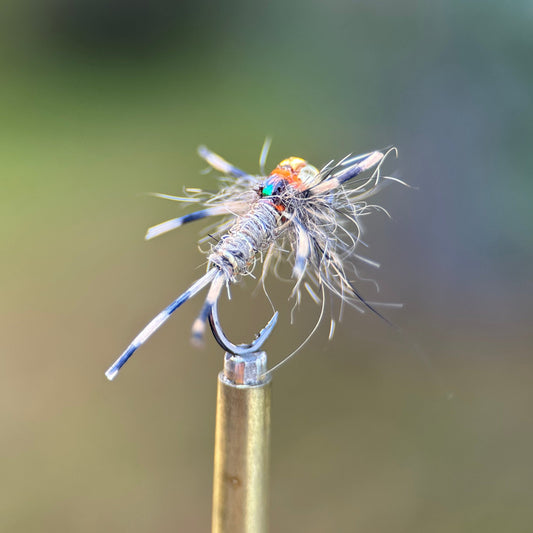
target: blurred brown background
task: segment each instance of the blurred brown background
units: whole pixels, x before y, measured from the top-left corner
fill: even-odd
[[[157,312],[199,276],[204,258],[195,247],[202,222],[145,244],[144,229],[182,212],[176,204],[141,195],[148,190],[179,194],[184,185],[214,188],[214,175],[200,175],[205,165],[194,152],[202,142],[249,172],[256,172],[260,146],[268,133],[274,140],[268,166],[289,155],[303,156],[315,164],[395,143],[401,155],[386,168],[418,189],[390,186],[378,199],[393,215],[392,222],[378,213],[366,219],[368,254],[384,266],[372,276],[381,282],[378,296],[370,282],[359,287],[370,300],[404,301],[405,309],[386,313],[406,334],[398,335],[377,318],[348,311],[332,342],[327,342],[327,322],[301,353],[275,376],[273,408],[272,531],[334,532],[527,532],[533,527],[533,416],[531,343],[533,230],[532,214],[533,14],[532,3],[376,1],[206,2],[52,0],[3,3],[0,9],[0,218],[1,243],[0,364],[0,531],[25,533],[49,531],[203,532],[209,530],[216,377],[222,355],[210,337],[203,351],[190,347],[189,332],[201,300],[190,302],[140,350],[112,385],[102,373],[139,330]],[[319,309],[308,300],[289,326],[288,285],[272,280],[269,286],[283,315],[267,347],[273,364],[307,336]],[[271,315],[264,298],[248,280],[222,308],[222,319],[233,340],[246,341]]]

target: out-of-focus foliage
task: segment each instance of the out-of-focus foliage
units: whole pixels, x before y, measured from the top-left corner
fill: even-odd
[[[531,309],[533,244],[532,188],[533,10],[530,3],[349,1],[201,2],[50,0],[43,2],[4,2],[0,13],[0,313],[1,531],[205,531],[209,528],[215,384],[222,357],[211,338],[203,351],[189,347],[189,329],[201,302],[190,302],[142,349],[115,383],[107,384],[102,372],[147,321],[198,276],[204,259],[195,246],[199,228],[192,226],[147,244],[142,241],[145,228],[176,214],[180,207],[140,194],[149,191],[180,193],[184,185],[215,187],[214,174],[203,175],[195,147],[202,142],[243,168],[255,172],[261,143],[268,133],[274,140],[268,167],[287,155],[302,156],[317,166],[343,155],[396,144],[401,158],[387,161],[387,171],[408,181],[415,189],[390,186],[379,199],[394,219],[377,214],[365,220],[368,254],[384,266],[377,272],[361,272],[380,281],[379,296],[371,283],[360,282],[360,289],[370,300],[403,301],[405,309],[387,313],[404,331],[398,335],[375,317],[346,312],[334,341],[327,342],[327,326],[275,377],[273,415],[272,531],[472,532],[529,531],[533,517]],[[288,285],[272,280],[269,286],[283,315],[267,347],[273,363],[288,353],[308,334],[319,311],[309,299],[289,326]],[[220,311],[231,336],[244,342],[270,315],[263,296],[249,280]]]

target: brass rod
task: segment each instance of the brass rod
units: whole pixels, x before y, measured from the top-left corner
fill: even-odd
[[[266,533],[268,520],[268,497],[270,442],[270,401],[271,385],[270,376],[265,377],[266,363],[266,354],[262,352],[245,356],[232,356],[226,354],[224,371],[219,374],[217,396],[214,465],[212,533]]]

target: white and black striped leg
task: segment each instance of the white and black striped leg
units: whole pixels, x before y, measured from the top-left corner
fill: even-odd
[[[292,275],[296,280],[296,284],[290,296],[294,296],[297,292],[304,277],[312,247],[311,246],[311,241],[303,226],[299,222],[295,221],[294,222],[296,229],[297,239],[294,265]]]
[[[384,157],[384,153],[379,151],[375,151],[370,153],[355,157],[343,162],[341,166],[345,167],[348,163],[349,167],[341,169],[311,189],[317,194],[321,194],[332,190],[338,187],[347,181],[353,178],[359,174],[379,164]]]
[[[146,231],[145,240],[150,240],[162,234],[177,228],[187,223],[202,219],[206,217],[220,215],[228,214],[228,210],[222,206],[216,206],[191,213],[177,218],[171,219],[151,227]]]
[[[218,272],[212,282],[205,301],[200,313],[196,320],[194,321],[192,329],[192,341],[200,345],[202,343],[205,331],[207,320],[213,306],[217,301],[226,282],[224,274],[220,270],[214,269]]]
[[[225,174],[230,175],[237,178],[242,177],[247,177],[252,178],[249,174],[236,167],[227,161],[217,154],[213,152],[203,145],[198,148],[198,153],[210,166],[219,171]]]
[[[132,355],[170,316],[174,311],[191,298],[203,288],[211,282],[216,275],[217,271],[213,269],[208,272],[148,323],[145,327],[133,340],[127,348],[121,355],[105,373],[106,377],[110,380],[114,379],[119,371]]]
[[[265,175],[265,166],[272,140],[270,137],[266,137],[263,146],[261,150],[259,161],[260,170],[262,175]]]

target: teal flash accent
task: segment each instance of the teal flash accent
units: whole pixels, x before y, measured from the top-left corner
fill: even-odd
[[[263,187],[262,194],[264,196],[268,196],[272,195],[273,189],[273,184],[271,183]]]

